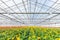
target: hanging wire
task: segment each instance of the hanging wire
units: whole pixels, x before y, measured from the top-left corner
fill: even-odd
[[[60,14],[57,14],[49,18],[45,19],[42,21],[37,24],[41,23],[46,22],[44,21],[50,20],[55,17],[59,15]]]
[[[48,11],[59,1],[57,0],[58,1],[54,2],[54,4],[48,9],[46,10]]]
[[[13,2],[16,6],[18,10],[22,13],[22,12],[17,5],[14,0],[12,0]]]
[[[4,13],[0,14],[1,15],[8,18],[13,21],[21,23],[22,22],[18,21],[17,20],[5,15],[2,14]],[[7,13],[5,10],[0,7],[0,9],[1,9],[5,12]]]
[[[34,13],[36,11],[37,1],[39,0],[36,0],[35,4]]]
[[[30,14],[31,12],[31,0],[29,1],[30,5]]]
[[[15,21],[21,23],[21,22],[15,19],[11,18],[8,16],[1,14],[2,15],[6,17],[10,18],[10,19]],[[7,13],[5,10],[0,7],[0,9],[1,9],[5,12]]]
[[[17,5],[14,0],[12,0],[15,5],[20,12],[21,14],[22,12]],[[16,17],[13,15],[11,15],[18,19],[22,21],[23,20]],[[23,16],[25,17],[24,14]],[[20,16],[19,14],[18,16]],[[23,22],[24,24],[24,21]]]
[[[22,1],[22,2],[24,6],[24,8],[27,14],[27,9],[26,8],[23,0]]]
[[[36,7],[37,5],[37,1],[39,0],[36,0],[35,5],[34,12],[35,14]],[[34,15],[33,13],[33,17],[32,21],[34,22]]]
[[[4,1],[0,0],[2,3],[6,5],[9,9],[15,13],[15,11],[10,8]]]
[[[11,9],[5,2],[1,1],[1,2],[5,4],[9,9],[15,13],[17,12],[14,12],[15,11]],[[22,21],[22,20],[21,19],[21,21]]]
[[[46,22],[45,21],[50,19],[56,16],[58,16],[58,14],[54,16],[43,21],[42,22]],[[53,7],[58,1],[58,0],[52,5]],[[47,9],[47,11],[48,11],[48,10]],[[40,23],[41,23],[41,22],[40,22]]]
[[[42,5],[40,11],[39,9],[39,13],[42,9],[47,0],[45,0],[45,1]]]
[[[56,9],[50,6],[44,4],[44,7],[45,6],[53,9],[57,11],[60,9]],[[37,4],[43,5],[42,3],[38,3],[37,1]],[[31,2],[32,2],[32,1],[31,0]],[[39,8],[39,7],[38,6],[38,8]],[[39,10],[39,12],[40,12],[40,11]]]

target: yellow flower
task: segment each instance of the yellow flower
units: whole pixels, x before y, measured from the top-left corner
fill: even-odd
[[[19,40],[20,40],[20,36],[18,35],[16,35],[16,39]]]
[[[14,37],[11,39],[14,40]]]
[[[20,40],[19,36],[18,38],[17,36],[17,40]]]
[[[33,35],[32,38],[35,38],[37,36]]]
[[[38,37],[36,38],[39,40],[42,38]]]
[[[56,40],[60,40],[60,38],[56,38]]]
[[[28,40],[31,40],[31,37],[29,37]]]

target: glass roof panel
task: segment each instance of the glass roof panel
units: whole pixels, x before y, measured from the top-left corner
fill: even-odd
[[[24,25],[45,25],[45,22],[47,26],[48,24],[54,24],[55,23],[56,24],[57,23],[57,20],[53,20],[58,18],[58,20],[60,20],[60,18],[59,18],[60,16],[59,17],[57,13],[60,13],[60,0],[0,0],[0,17],[5,18],[5,19],[3,19],[4,20],[0,19],[1,22],[0,23],[0,25],[2,22],[6,21],[5,24],[9,24],[10,23],[11,25],[14,25],[14,23],[16,23],[16,26],[18,24],[19,25],[22,24],[23,25],[24,24]],[[56,13],[56,14],[53,14],[53,13]],[[52,13],[51,15],[50,13]],[[7,22],[6,20],[8,20]],[[58,21],[59,23],[60,21]],[[1,14],[2,13],[2,14]],[[5,13],[5,14],[4,13]],[[25,14],[24,14],[25,13]],[[57,17],[56,16],[57,16]],[[1,20],[2,20],[2,21]],[[13,22],[12,22],[13,21]],[[4,24],[4,23],[3,24]],[[20,24],[19,23],[20,23]]]

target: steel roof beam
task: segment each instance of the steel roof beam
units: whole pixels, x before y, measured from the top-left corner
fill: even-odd
[[[49,15],[56,14],[60,14],[60,13],[43,13],[45,12],[39,13],[10,13],[6,12],[8,13],[0,13],[1,14],[51,14]]]
[[[59,15],[58,13],[57,15],[55,15],[49,18],[45,19],[42,21],[37,24],[45,22],[47,22],[45,21],[50,20],[55,17]]]
[[[21,23],[21,22],[8,16],[4,15],[1,13],[0,15],[7,17],[11,20],[17,22]],[[4,13],[5,11],[7,15],[7,12],[3,9],[0,7],[0,9],[4,11]],[[24,23],[23,22],[23,24],[24,24]]]

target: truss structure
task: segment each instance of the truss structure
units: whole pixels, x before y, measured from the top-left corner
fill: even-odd
[[[37,25],[35,26],[40,25],[60,25],[60,0],[0,0],[0,25]]]

